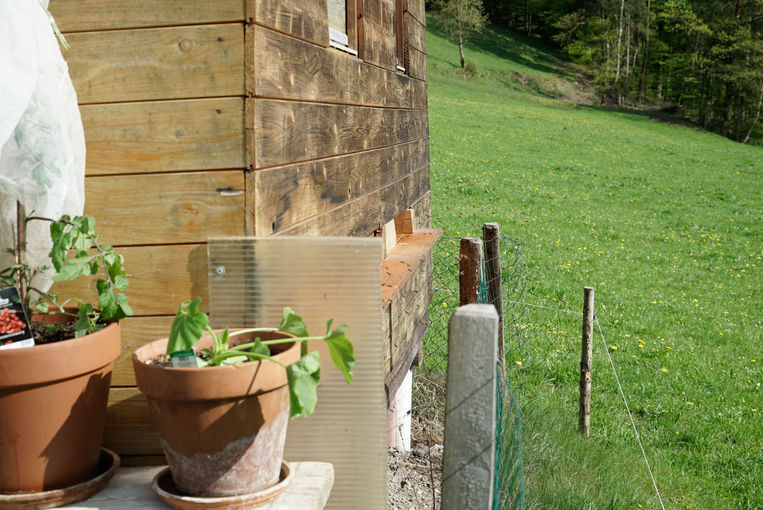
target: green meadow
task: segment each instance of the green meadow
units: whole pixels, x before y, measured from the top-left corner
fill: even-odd
[[[666,509],[763,508],[763,356],[761,278],[763,223],[763,148],[742,145],[691,127],[651,119],[643,112],[600,108],[581,77],[554,52],[532,40],[490,27],[465,48],[472,67],[467,76],[459,68],[457,46],[444,38],[430,16],[427,35],[433,226],[443,228],[448,236],[476,235],[484,222],[498,221],[502,234],[522,240],[526,302],[563,310],[581,311],[584,286],[595,286],[597,315]],[[519,327],[527,338],[526,350],[509,362],[519,390],[523,424],[526,497],[529,508],[661,508],[597,330],[594,339],[593,396],[590,439],[581,439],[577,433],[581,319],[576,315],[528,307]]]

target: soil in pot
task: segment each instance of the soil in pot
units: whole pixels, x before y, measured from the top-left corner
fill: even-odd
[[[252,361],[235,365],[198,368],[173,368],[152,362],[166,351],[167,338],[144,345],[134,353],[133,361],[138,387],[146,396],[176,486],[186,494],[208,497],[232,496],[260,491],[276,484],[279,478],[289,414],[289,393],[285,369],[269,361]],[[300,344],[295,342],[272,349],[274,358],[288,365],[300,358]],[[256,335],[263,340],[291,337],[281,332],[261,333]],[[237,344],[253,341],[254,334],[234,338]],[[211,338],[203,337],[197,345],[200,350],[211,345]]]

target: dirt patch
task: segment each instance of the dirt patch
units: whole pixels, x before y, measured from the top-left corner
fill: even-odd
[[[411,451],[405,452],[390,448],[388,452],[388,510],[413,510],[428,509],[435,510],[440,507],[443,449],[443,428],[442,423],[427,420],[425,424],[421,417],[414,414],[412,421],[412,432]]]

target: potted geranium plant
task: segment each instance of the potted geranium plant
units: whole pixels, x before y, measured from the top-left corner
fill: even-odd
[[[13,328],[6,328],[0,339],[4,347],[0,352],[0,493],[39,492],[70,487],[94,478],[99,468],[104,421],[113,363],[121,351],[119,320],[133,313],[123,292],[128,286],[122,258],[111,246],[100,244],[94,230],[95,220],[89,216],[63,217],[56,220],[20,214],[14,247],[9,250],[15,257],[16,263],[0,271],[0,293],[7,295],[0,303],[6,317],[12,317]],[[26,224],[33,221],[48,222],[52,246],[49,254],[55,281],[66,281],[85,275],[102,274],[96,285],[100,301],[95,305],[78,300],[60,301],[54,293],[35,286],[35,281],[48,267],[31,268],[24,257]],[[26,335],[34,336],[34,347],[8,348]]]
[[[280,325],[276,327],[214,330],[208,325],[208,316],[199,310],[200,298],[181,304],[168,337],[146,344],[133,354],[133,364],[138,387],[146,396],[175,485],[182,493],[205,497],[221,497],[258,493],[279,482],[288,419],[312,414],[316,404],[320,370],[319,351],[308,352],[308,344],[313,341],[325,341],[334,364],[343,374],[346,382],[351,381],[355,364],[353,346],[346,336],[346,326],[332,327],[332,320],[328,320],[325,336],[309,336],[303,319],[286,306]]]

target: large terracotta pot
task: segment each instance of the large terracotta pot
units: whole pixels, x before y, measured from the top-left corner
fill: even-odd
[[[0,350],[0,492],[36,492],[62,488],[83,482],[95,476],[98,466],[113,363],[120,353],[121,345],[119,323],[114,323],[99,331],[74,339],[20,349]],[[65,316],[45,316],[47,321],[61,321]]]
[[[133,364],[138,387],[147,397],[151,413],[176,486],[189,495],[216,497],[246,494],[262,490],[276,484],[279,478],[289,415],[289,395],[286,371],[275,363],[265,360],[226,366],[197,368],[175,368],[145,363],[165,354],[167,338],[146,344],[133,354]],[[287,365],[300,358],[300,344],[295,342],[270,347],[276,359]],[[287,333],[257,333],[262,340],[293,337]],[[253,334],[230,338],[236,344],[253,341]],[[198,348],[211,347],[211,338],[207,335],[199,341]]]

